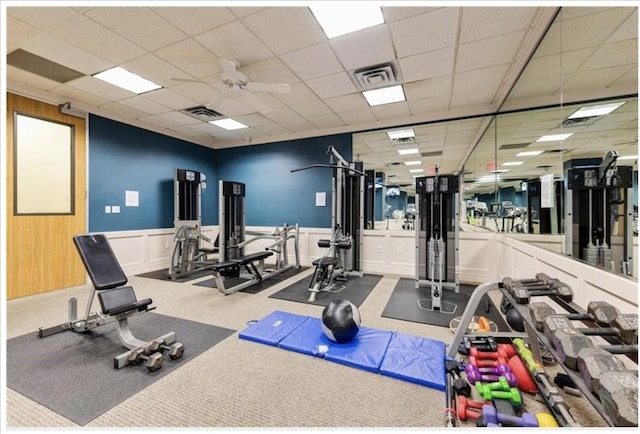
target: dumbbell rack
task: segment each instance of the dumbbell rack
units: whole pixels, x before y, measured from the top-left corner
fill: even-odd
[[[501,281],[482,283],[473,291],[462,315],[453,342],[449,348],[448,357],[455,359],[460,344],[465,336],[492,336],[497,339],[504,338],[512,339],[518,337],[523,338],[528,344],[536,360],[541,360],[538,339],[542,342],[557,361],[562,369],[576,385],[583,395],[609,426],[616,426],[604,409],[599,399],[588,387],[581,376],[576,372],[559,362],[560,358],[552,345],[544,335],[536,329],[528,311],[528,304],[518,304],[508,291],[504,288]],[[467,332],[475,312],[485,295],[492,290],[499,290],[508,301],[519,311],[525,326],[525,332]],[[585,313],[584,309],[572,302],[567,302],[552,295],[547,296],[570,313]],[[563,418],[547,403],[549,409],[558,420]],[[628,356],[637,364],[637,353]],[[613,344],[612,337],[603,336],[609,342]],[[539,388],[542,386],[534,378]],[[541,395],[546,401],[545,397]]]

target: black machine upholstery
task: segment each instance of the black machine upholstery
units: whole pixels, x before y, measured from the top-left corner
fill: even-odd
[[[123,285],[127,284],[127,279],[106,237],[102,234],[88,235],[76,235],[72,238],[95,289],[99,291],[98,296],[103,314],[114,315],[132,310],[143,311],[153,302],[150,298],[138,301],[132,287]]]
[[[333,257],[329,256],[330,257],[324,257],[317,259],[312,262],[312,266],[313,265],[320,268],[330,266],[334,266],[338,264],[339,260],[337,257]]]
[[[261,260],[273,255],[273,252],[265,250],[257,252],[241,257],[231,259],[215,264],[213,267],[214,270],[219,271],[224,270],[230,268],[237,267],[250,264],[255,261]]]

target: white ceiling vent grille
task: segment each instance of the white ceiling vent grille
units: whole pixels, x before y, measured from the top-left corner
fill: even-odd
[[[197,106],[195,107],[181,109],[180,112],[206,122],[226,117],[226,116],[214,110],[209,109],[204,106]]]
[[[358,86],[363,90],[367,90],[394,85],[401,83],[396,75],[395,69],[392,63],[385,63],[387,64],[375,65],[377,66],[363,68],[356,70],[353,73],[354,78]]]
[[[406,137],[402,138],[397,138],[391,139],[392,144],[395,145],[401,145],[412,144],[416,143],[415,138],[416,137]]]

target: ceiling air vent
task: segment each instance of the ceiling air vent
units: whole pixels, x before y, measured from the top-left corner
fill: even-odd
[[[442,155],[442,151],[433,151],[431,152],[425,152],[421,153],[421,156],[424,157],[431,157],[440,156]]]
[[[400,82],[395,72],[395,69],[392,63],[387,63],[359,69],[354,71],[353,74],[355,81],[362,90],[367,90],[399,84]]]
[[[596,121],[603,116],[592,116],[590,117],[586,117],[570,119],[569,118],[563,121],[561,124],[562,127],[574,127],[581,126],[590,125],[596,122]]]
[[[193,117],[200,120],[207,122],[221,118],[226,117],[226,116],[214,110],[209,109],[204,106],[197,106],[195,107],[187,108],[180,110],[180,112]]]
[[[530,144],[528,143],[516,143],[514,144],[507,144],[500,146],[501,147],[499,149],[503,150],[514,149],[518,149],[526,147]]]
[[[391,139],[392,144],[395,145],[402,145],[411,144],[415,143],[415,137],[402,137],[404,138],[399,138]]]

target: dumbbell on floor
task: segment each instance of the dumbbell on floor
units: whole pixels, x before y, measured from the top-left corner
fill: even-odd
[[[462,421],[466,421],[468,419],[476,420],[480,415],[480,411],[485,403],[483,402],[474,401],[470,400],[463,396],[458,396],[456,402],[456,410],[458,418]],[[469,410],[471,408],[478,410],[479,411]]]
[[[168,356],[173,360],[179,359],[183,354],[185,349],[183,344],[179,342],[175,342],[169,345],[165,345],[163,341],[153,341],[151,348],[152,351],[167,351]]]
[[[446,360],[445,365],[446,372],[452,375],[454,379],[453,383],[454,393],[458,396],[463,395],[461,396],[470,397],[472,392],[470,384],[464,379],[460,377],[460,369],[457,361],[453,360]]]
[[[535,415],[531,413],[525,412],[519,417],[517,416],[505,415],[497,412],[493,406],[489,405],[484,405],[482,408],[482,417],[487,424],[493,423],[494,424],[502,424],[511,426],[532,427],[539,427],[538,421]]]
[[[144,347],[140,347],[130,351],[128,359],[129,364],[138,364],[145,360],[145,366],[152,372],[157,370],[161,368],[163,363],[163,355],[159,352],[155,352],[147,353],[147,351]]]
[[[514,387],[509,388],[507,391],[501,390],[492,390],[480,382],[476,382],[475,384],[477,392],[486,400],[499,399],[503,399],[510,400],[512,404],[515,408],[522,406],[522,397],[521,393],[518,388]]]
[[[469,364],[465,365],[465,374],[470,383],[483,382],[490,382],[491,385],[498,381],[500,388],[506,383],[510,387],[518,387],[518,381],[514,374],[509,371],[497,374],[482,373],[476,366]]]

